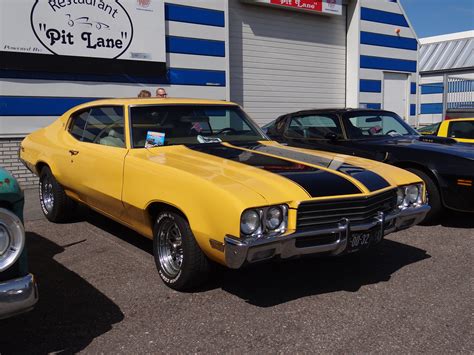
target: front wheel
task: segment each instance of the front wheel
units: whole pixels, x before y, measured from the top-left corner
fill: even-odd
[[[154,227],[154,237],[153,248],[155,261],[160,277],[167,286],[173,289],[181,291],[192,289],[204,283],[208,277],[210,270],[210,262],[199,247],[190,228],[189,223],[180,214],[170,211],[164,211],[158,214]]]
[[[425,219],[420,223],[423,225],[432,225],[438,222],[439,219],[444,208],[443,207],[440,192],[434,180],[424,172],[417,169],[410,168],[406,169],[421,178],[425,183],[427,192],[428,202],[431,208],[430,212],[426,215]]]

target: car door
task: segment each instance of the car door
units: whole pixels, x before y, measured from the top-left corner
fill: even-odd
[[[69,130],[71,142],[68,144],[70,157],[68,176],[67,180],[71,181],[69,188],[75,192],[81,200],[90,206],[120,220],[124,211],[121,198],[122,194],[123,174],[124,161],[127,154],[124,113],[124,106],[97,106],[91,108],[87,113],[86,122],[83,124],[85,114],[74,117]]]

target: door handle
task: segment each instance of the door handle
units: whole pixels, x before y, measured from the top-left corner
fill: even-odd
[[[78,153],[79,155],[79,151],[75,150],[69,150],[69,153],[73,156],[77,155]]]

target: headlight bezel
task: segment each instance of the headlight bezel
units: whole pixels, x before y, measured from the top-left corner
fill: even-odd
[[[399,210],[403,210],[408,208],[419,207],[425,203],[425,188],[423,183],[417,183],[415,184],[411,184],[398,187],[397,192],[397,206],[396,206]],[[416,188],[417,192],[416,198],[410,198],[409,194],[414,192],[408,190]]]
[[[19,218],[19,217],[10,211],[4,208],[0,208],[0,223],[7,231],[9,239],[9,243],[4,253],[0,257],[0,273],[6,270],[16,262],[22,253],[24,248],[25,242],[25,232],[23,224]]]
[[[281,204],[277,205],[274,205],[262,207],[252,208],[247,209],[242,212],[240,222],[240,238],[259,238],[280,235],[286,232],[288,225],[288,211],[289,207],[285,204]],[[242,220],[246,213],[250,213],[248,212],[253,211],[259,215],[260,219],[259,227],[251,233],[249,234],[244,233],[242,229]],[[279,225],[272,229],[267,223],[267,218],[270,211],[275,208],[280,209],[282,217]]]

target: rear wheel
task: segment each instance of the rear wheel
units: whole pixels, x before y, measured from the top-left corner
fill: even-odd
[[[171,288],[182,291],[195,288],[203,284],[208,278],[210,271],[210,262],[199,247],[190,228],[189,223],[180,214],[170,211],[163,211],[158,214],[154,228],[154,241],[153,245],[155,262],[160,276],[164,283]]]
[[[49,167],[44,167],[41,171],[39,185],[39,197],[42,210],[45,216],[49,221],[58,223],[59,222],[65,222],[71,219],[75,210],[76,204],[74,201],[67,196],[63,188],[54,177]]]
[[[440,192],[437,185],[433,179],[428,175],[422,171],[417,169],[411,168],[406,169],[419,177],[425,182],[427,191],[428,203],[430,205],[431,209],[421,224],[424,225],[431,225],[437,223],[444,209],[442,203]]]

